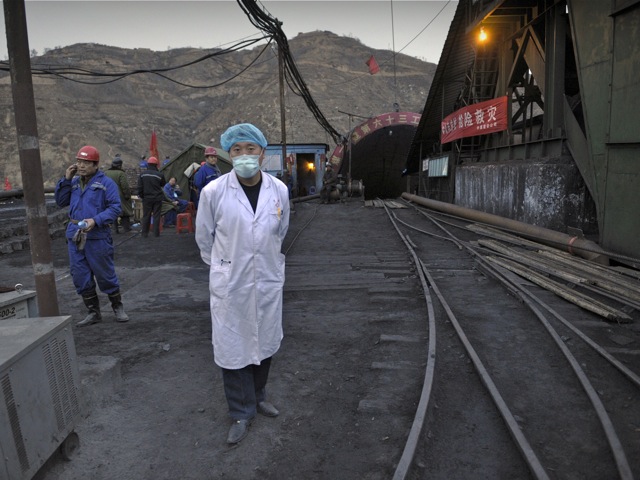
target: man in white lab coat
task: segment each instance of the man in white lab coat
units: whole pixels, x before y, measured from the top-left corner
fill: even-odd
[[[238,443],[247,436],[249,426],[257,413],[273,417],[279,414],[278,410],[266,400],[265,389],[272,357],[279,348],[283,337],[282,324],[282,304],[285,269],[285,258],[280,249],[289,225],[289,199],[287,187],[280,181],[260,170],[267,142],[260,130],[251,124],[239,124],[231,127],[221,136],[221,147],[230,154],[234,170],[207,184],[201,192],[196,221],[196,239],[203,261],[210,266],[210,301],[212,324],[212,339],[215,363],[222,368],[224,387],[232,423],[227,440],[231,444]]]

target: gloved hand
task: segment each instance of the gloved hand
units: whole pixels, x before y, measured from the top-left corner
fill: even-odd
[[[87,235],[85,231],[78,229],[80,230],[77,230],[72,239],[72,240],[76,245],[77,249],[81,251],[82,250],[84,249],[86,243]]]

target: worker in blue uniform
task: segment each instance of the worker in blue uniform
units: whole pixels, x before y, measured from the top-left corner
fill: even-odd
[[[182,191],[176,181],[175,177],[171,177],[164,187],[165,200],[163,203],[162,211],[167,211],[164,214],[164,227],[176,226],[177,215],[186,211],[188,205],[188,201],[181,199]]]
[[[58,206],[63,207],[69,206],[69,222],[66,233],[70,263],[70,271],[77,293],[81,295],[89,313],[77,326],[87,326],[101,321],[100,302],[96,290],[96,282],[102,292],[107,294],[118,322],[127,322],[129,318],[125,312],[121,297],[119,282],[115,272],[113,246],[110,227],[122,212],[117,184],[98,169],[100,156],[98,150],[91,146],[83,146],[76,156],[77,163],[67,168],[65,175],[57,184],[55,191],[55,199]]]
[[[204,153],[205,161],[195,174],[193,183],[198,193],[198,200],[200,193],[205,186],[212,181],[221,176],[221,172],[217,164],[217,150],[213,147],[206,147]]]

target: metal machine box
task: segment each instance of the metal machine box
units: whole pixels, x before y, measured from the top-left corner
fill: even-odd
[[[12,318],[32,318],[38,316],[38,312],[36,292],[27,290],[17,290],[13,291],[0,293],[0,321]]]
[[[73,431],[80,414],[79,389],[80,381],[70,316],[33,318],[9,319],[0,322],[0,479],[30,479],[59,447],[67,445],[72,437],[77,443],[77,435]]]

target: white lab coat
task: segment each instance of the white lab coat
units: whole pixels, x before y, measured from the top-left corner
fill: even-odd
[[[282,301],[285,276],[285,256],[281,252],[281,246],[289,225],[289,206],[288,189],[281,181],[264,172],[255,214],[233,170],[211,182],[201,190],[196,220],[196,241],[200,249],[202,259],[210,268],[209,284],[212,325],[212,339],[215,364],[228,369],[239,369],[251,364],[258,364],[278,351],[283,336],[282,325]]]

